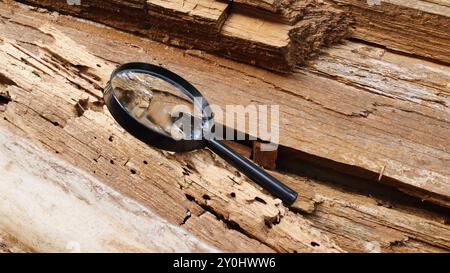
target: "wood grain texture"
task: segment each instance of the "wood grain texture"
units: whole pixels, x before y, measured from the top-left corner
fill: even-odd
[[[228,8],[228,4],[219,2],[212,0],[186,0],[182,1],[174,0],[147,0],[147,8],[148,14],[147,19],[152,28],[155,27],[166,30],[169,32],[181,32],[186,35],[198,35],[199,40],[205,38],[199,35],[202,35],[213,38],[217,36],[226,18],[226,12]]]
[[[321,7],[310,10],[300,21],[292,25],[289,25],[274,21],[266,21],[257,16],[236,12],[231,14],[228,19],[224,24],[222,29],[220,42],[222,46],[218,50],[222,52],[221,54],[238,61],[242,61],[265,68],[283,72],[292,71],[297,64],[303,64],[309,59],[319,53],[322,48],[329,46],[348,36],[349,32],[348,27],[350,23],[344,12],[328,7]]]
[[[269,20],[276,21],[289,24],[294,24],[298,22],[308,11],[308,9],[312,8],[318,5],[320,5],[318,1],[314,0],[233,0],[233,9],[243,13],[256,15],[263,18],[268,18]],[[218,0],[223,1],[225,0]]]
[[[62,0],[18,0],[25,3],[39,6],[103,23],[110,26],[137,33],[158,41],[184,48],[205,50],[223,56],[262,67],[266,69],[282,72],[291,72],[297,64],[303,63],[319,52],[322,48],[335,43],[349,35],[349,21],[345,12],[335,9],[329,5],[315,3],[311,9],[305,10],[302,20],[297,20],[291,24],[271,21],[261,17],[259,13],[253,14],[243,13],[238,10],[231,9],[230,4],[213,0],[205,0],[197,1],[157,0],[139,1],[143,8],[135,8],[136,3],[127,1],[115,1],[112,7],[108,6],[108,1],[86,1],[80,6],[65,5]]]
[[[163,50],[152,44],[147,50],[155,58],[155,52],[160,51],[164,59],[163,63],[186,78],[200,89],[210,102],[223,107],[230,104],[239,104],[248,105],[257,103],[270,105],[274,102],[280,106],[280,144],[308,155],[312,155],[320,159],[318,163],[349,173],[378,181],[381,173],[381,182],[395,186],[420,198],[449,207],[449,171],[447,167],[449,159],[448,122],[448,106],[439,104],[429,108],[429,101],[420,99],[415,102],[405,101],[385,94],[394,94],[398,92],[400,84],[383,88],[384,95],[377,93],[363,85],[347,81],[343,83],[333,80],[337,76],[320,75],[307,69],[291,75],[279,75],[229,61],[216,59],[208,54],[196,54],[195,58],[206,59],[192,63],[191,58],[181,57],[192,52],[177,53],[170,50]],[[442,81],[435,85],[440,86],[437,91],[427,88],[427,84],[418,84],[418,88],[424,93],[437,92],[444,98],[448,95],[448,67],[398,56],[399,60],[415,67],[414,74],[402,76],[414,80],[417,74],[430,75]],[[96,43],[110,44],[112,40],[99,37],[95,44],[89,39],[84,39],[89,49],[107,59],[119,62],[140,60],[156,62],[142,51],[141,55],[129,54],[123,59],[117,59],[118,49],[99,50]],[[389,60],[382,62],[374,60],[379,69],[390,70],[394,64]],[[381,78],[376,81],[388,82],[396,79],[389,76],[374,74]],[[352,73],[367,73],[359,64]],[[216,63],[215,75],[211,75],[211,62]],[[344,75],[347,71],[335,70],[338,75]],[[5,35],[14,31],[6,27]],[[139,42],[141,48],[147,47],[143,42]]]
[[[220,63],[231,70],[226,75],[230,79],[234,69],[246,75],[247,82],[241,80],[242,74],[236,73],[234,78],[227,82],[229,92],[238,94],[237,88],[242,88],[244,94],[254,93],[259,99],[238,95],[241,103],[250,104],[255,101],[264,104],[276,100],[282,108],[281,119],[281,137],[280,144],[306,153],[314,162],[345,172],[365,177],[378,182],[381,173],[381,182],[393,185],[416,196],[449,207],[448,170],[449,150],[448,131],[448,105],[439,102],[448,99],[448,67],[400,56],[395,59],[378,60],[354,51],[356,64],[352,64],[353,57],[337,64],[330,72],[322,74],[309,68],[303,68],[290,77],[279,76],[249,68],[244,68],[229,62]],[[321,67],[332,66],[330,62],[319,60],[311,65]],[[227,101],[233,103],[229,97],[223,96],[218,100],[211,94],[213,102]],[[376,48],[361,46],[363,51],[379,51]],[[409,100],[397,99],[398,93],[409,96]],[[433,80],[434,89],[428,86],[428,79],[428,74]],[[366,66],[371,63],[376,67],[374,74]],[[436,102],[426,97],[434,97],[439,94]],[[376,71],[388,71],[391,73],[381,74]],[[369,86],[365,85],[361,81],[371,82]],[[259,92],[264,86],[266,94]],[[423,94],[415,97],[414,92]],[[419,81],[422,76],[424,82]],[[234,84],[240,80],[241,84]]]
[[[183,227],[189,231],[202,234],[203,240],[213,245],[220,245],[222,250],[232,252],[238,249],[256,253],[271,253],[275,252],[274,250],[261,243],[256,240],[252,240],[240,232],[230,228],[222,221],[217,221],[217,217],[209,212],[206,212],[198,217],[189,218],[185,223]]]
[[[337,81],[367,90],[369,92],[392,98],[426,106],[426,108],[436,109],[445,113],[449,111],[450,99],[449,72],[448,67],[416,59],[412,57],[402,56],[383,49],[365,45],[360,43],[347,43],[335,47],[319,57],[317,61],[312,63],[306,70],[334,79]]]
[[[281,106],[280,145],[330,160],[325,163],[339,169],[371,177],[377,182],[382,169],[384,182],[392,184],[428,200],[448,205],[446,185],[448,181],[448,171],[445,167],[448,160],[448,142],[445,136],[448,125],[448,107],[439,103],[429,108],[430,101],[417,99],[413,102],[397,99],[391,95],[399,92],[401,83],[383,88],[383,94],[377,94],[363,84],[357,84],[348,80],[341,83],[334,81],[334,76],[323,77],[315,72],[306,71],[289,76],[278,75],[227,61],[220,61],[206,54],[196,54],[195,57],[206,59],[192,64],[189,58],[182,58],[172,51],[162,52],[165,57],[165,63],[199,87],[206,97],[213,103],[223,105],[241,103],[245,105],[256,102],[266,104],[276,101]],[[417,74],[430,75],[437,80],[437,92],[418,81],[415,88],[426,94],[436,92],[444,99],[448,93],[448,67],[414,60],[406,57],[398,56],[397,60],[408,64],[401,67],[414,66],[404,72],[413,73],[408,77],[414,80]],[[373,62],[381,69],[388,71],[393,67],[400,67],[389,59],[382,62],[374,58]],[[336,68],[334,72],[340,75],[366,73],[361,65],[355,65],[355,71],[349,72]],[[399,77],[393,78],[388,75],[370,74],[379,77],[375,82],[396,82]],[[209,62],[215,62],[220,66],[216,70],[219,76],[211,78]],[[99,51],[105,58],[117,61],[117,52]],[[98,50],[91,40],[85,39],[90,49],[97,53]],[[138,59],[153,61],[143,53]],[[127,55],[127,59],[119,60],[136,60],[136,55]],[[148,52],[158,51],[157,47],[152,46]],[[393,131],[392,122],[399,124]],[[207,86],[218,86],[212,91]],[[108,39],[104,39],[102,43],[110,43]],[[366,173],[355,169],[371,171]],[[421,192],[422,186],[428,192]],[[318,61],[325,66],[329,63]],[[192,54],[191,50],[184,53]],[[407,87],[403,92],[409,92]],[[343,96],[350,99],[343,100]],[[363,55],[362,58],[371,58]]]
[[[0,253],[28,253],[34,251],[28,247],[25,246],[20,242],[15,237],[10,234],[3,231],[0,231]]]
[[[306,212],[305,205],[298,207],[304,214],[306,218],[312,220],[314,224],[326,234],[333,238],[338,245],[351,252],[367,252],[371,253],[386,252],[429,252],[439,251],[448,248],[450,235],[448,228],[449,216],[439,216],[428,211],[406,206],[396,198],[388,200],[380,199],[375,196],[366,196],[356,191],[348,192],[341,187],[295,175],[272,172],[272,174],[299,192],[308,192],[308,194],[303,194],[292,208],[296,208],[301,203],[313,203],[313,207]],[[438,245],[441,250],[434,248]],[[428,231],[423,233],[423,229]]]
[[[172,225],[146,208],[106,186],[89,174],[59,159],[55,155],[4,129],[0,129],[0,168],[2,172],[2,181],[0,185],[0,230],[20,239],[20,243],[35,251],[44,252],[216,252],[219,251],[202,242],[178,226]],[[17,250],[7,245],[8,252]]]
[[[6,77],[16,79],[15,85],[8,85],[8,91],[15,102],[8,104],[5,117],[28,135],[39,136],[46,146],[66,155],[65,159],[96,174],[102,178],[112,179],[112,186],[121,188],[123,192],[146,204],[172,222],[182,224],[186,218],[186,214],[195,208],[198,204],[211,209],[228,221],[236,223],[248,234],[274,249],[280,251],[319,251],[332,252],[341,250],[324,236],[306,220],[286,210],[280,201],[261,191],[251,183],[235,184],[240,180],[234,170],[225,167],[224,162],[215,158],[207,151],[187,156],[173,155],[146,147],[116,125],[105,109],[87,110],[81,117],[77,116],[75,109],[79,97],[86,94],[82,87],[92,90],[90,94],[91,99],[96,100],[101,93],[101,86],[108,78],[103,72],[110,72],[113,67],[88,52],[80,45],[56,29],[45,24],[37,29],[47,37],[51,36],[53,41],[49,43],[33,42],[39,51],[35,53],[6,39],[1,47],[2,59],[9,63],[4,65],[9,68],[5,72]],[[267,227],[267,222],[280,221],[281,217],[286,218],[271,229]],[[231,191],[237,191],[238,197],[225,197]],[[48,81],[52,82],[53,92],[48,93]],[[42,101],[53,101],[52,106],[42,105]],[[258,196],[266,201],[262,203],[254,200]],[[316,247],[311,245],[311,241],[319,242],[320,246]],[[33,93],[22,92],[32,87]],[[243,240],[239,240],[242,244],[235,244],[236,248],[242,245]],[[106,146],[114,149],[101,149]],[[14,69],[18,66],[26,69]]]
[[[171,48],[135,36],[69,17],[33,11],[23,6],[15,6],[13,17],[10,7],[0,3],[1,62],[3,66],[0,89],[8,98],[4,104],[0,126],[38,142],[61,159],[89,173],[107,185],[162,216],[170,223],[184,226],[199,239],[221,250],[228,251],[284,251],[437,252],[450,250],[448,220],[442,215],[417,207],[405,207],[401,204],[387,205],[375,198],[353,193],[330,185],[296,176],[271,172],[276,177],[299,191],[300,197],[292,208],[287,208],[208,150],[198,151],[186,154],[173,154],[157,150],[142,144],[118,126],[100,102],[102,86],[117,63],[139,60],[160,64],[182,75],[197,86],[209,100],[222,106],[231,103],[265,103],[274,99],[283,106],[282,145],[301,151],[309,151],[335,160],[342,151],[346,155],[355,153],[367,162],[375,159],[370,157],[374,150],[396,158],[402,167],[405,162],[406,153],[400,149],[394,153],[384,149],[384,139],[390,136],[390,124],[350,114],[362,112],[372,101],[393,103],[395,110],[400,107],[420,113],[427,113],[426,121],[436,122],[433,117],[439,115],[445,119],[447,113],[437,104],[397,100],[356,85],[356,79],[345,79],[345,70],[332,69],[337,65],[320,59],[317,68],[300,70],[293,76],[283,76],[202,53]],[[408,155],[416,153],[426,139],[417,137],[407,141],[405,131],[399,126],[396,137],[409,145]],[[420,61],[418,68],[439,77],[447,68]],[[377,50],[350,42],[349,47],[362,48],[350,52],[363,59],[372,57],[363,54]],[[388,67],[397,61],[414,62],[400,56],[381,60],[378,67]],[[77,110],[77,104],[86,97],[91,101],[81,116]],[[394,120],[409,117],[409,112],[389,112],[389,118]],[[363,168],[368,167],[348,156],[342,163]],[[378,134],[352,134],[350,139],[345,132],[358,129]],[[445,152],[431,162],[444,166]],[[351,143],[343,146],[335,138],[344,138]],[[330,119],[326,126],[313,130],[314,126]],[[424,125],[415,121],[407,125],[420,128]],[[391,176],[397,172],[386,169],[385,176]],[[342,94],[349,94],[350,101],[342,100]],[[394,86],[383,91],[388,93],[396,91]],[[356,149],[358,142],[364,142],[364,148]],[[425,144],[431,147],[438,144],[431,141]],[[337,153],[324,153],[325,147]],[[339,55],[339,51],[330,50],[331,54]],[[347,81],[348,86],[334,80]],[[404,172],[406,179],[412,174]],[[350,173],[358,168],[349,168]]]
[[[348,11],[356,18],[356,26],[353,36],[362,40],[379,44],[388,48],[436,60],[436,61],[450,63],[450,58],[449,50],[450,46],[450,34],[448,30],[450,27],[450,1],[446,0],[438,1],[416,0],[384,0],[377,4],[369,5],[367,0],[329,0],[343,9]]]

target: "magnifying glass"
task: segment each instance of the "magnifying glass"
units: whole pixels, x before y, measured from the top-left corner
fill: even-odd
[[[104,92],[105,103],[115,120],[128,132],[148,145],[164,150],[176,152],[184,152],[207,147],[261,186],[288,205],[294,204],[298,194],[252,162],[237,153],[214,137],[214,123],[213,114],[207,101],[195,87],[178,75],[162,67],[144,63],[128,63],[119,67],[113,72]]]

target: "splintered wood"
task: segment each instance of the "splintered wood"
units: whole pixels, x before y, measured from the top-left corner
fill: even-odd
[[[428,209],[419,200],[392,189],[396,187],[422,199],[448,206],[449,176],[448,107],[448,67],[393,54],[372,46],[351,42],[330,50],[311,66],[288,75],[281,75],[206,54],[192,56],[185,51],[72,17],[36,11],[25,6],[0,3],[0,95],[0,159],[0,168],[5,178],[0,181],[0,252],[43,251],[128,251],[323,252],[449,252],[450,234],[448,211],[441,207]],[[293,206],[288,208],[209,150],[201,150],[183,154],[168,153],[145,145],[119,127],[102,103],[102,88],[116,64],[137,60],[163,65],[180,74],[195,85],[211,102],[223,107],[228,104],[277,103],[281,106],[281,148],[291,150],[290,162],[298,167],[306,163],[298,158],[314,155],[313,162],[344,173],[362,173],[376,178],[366,182],[380,188],[378,178],[382,172],[381,182],[392,187],[386,195],[362,192],[315,179],[269,171],[273,175],[297,191],[300,196]],[[248,158],[251,148],[241,147],[239,151]],[[356,179],[345,175],[345,180]]]
[[[349,11],[356,20],[356,26],[353,36],[360,39],[382,45],[388,48],[412,54],[434,59],[442,62],[450,63],[450,0],[392,0],[372,1],[372,5],[366,0],[326,0],[329,2],[337,4],[344,10]]]
[[[299,1],[286,0],[274,1],[241,1],[236,3],[255,9],[235,9],[234,4],[215,0],[149,0],[131,1],[127,0],[105,1],[81,1],[81,5],[75,6],[64,4],[66,0],[20,0],[20,1],[90,19],[125,30],[139,33],[158,41],[186,48],[193,48],[208,51],[240,61],[260,66],[267,69],[285,72],[291,72],[297,64],[301,64],[314,55],[322,48],[338,41],[349,34],[349,20],[344,12],[335,9],[328,5],[315,0]],[[273,18],[266,18],[264,14],[270,12],[280,16]]]
[[[266,16],[274,20],[291,24],[297,22],[307,13],[308,9],[313,8],[318,2],[314,0],[249,0],[233,0],[233,6],[236,10],[252,14],[256,14],[260,16]]]
[[[186,0],[182,1],[176,0],[148,0],[147,3],[148,15],[148,19],[152,27],[160,28],[169,31],[174,31],[178,33],[184,33],[192,31],[199,35],[203,34],[207,37],[213,38],[213,36],[218,34],[226,18],[226,12],[228,5],[224,3],[217,2],[210,0]]]

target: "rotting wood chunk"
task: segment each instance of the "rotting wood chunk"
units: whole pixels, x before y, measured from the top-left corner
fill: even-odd
[[[278,155],[278,150],[276,149],[265,150],[263,145],[269,145],[271,144],[266,144],[259,141],[254,141],[253,144],[253,161],[265,168],[265,169],[274,170],[276,169],[277,165],[276,163]]]
[[[19,0],[26,3],[40,6],[89,19],[122,29],[138,33],[158,41],[176,46],[190,49],[194,48],[210,52],[236,60],[280,72],[291,72],[297,64],[302,64],[319,52],[321,48],[331,45],[348,36],[350,21],[345,12],[338,10],[327,4],[314,0],[273,0],[269,1],[251,0],[238,0],[232,3],[215,0],[115,0],[100,1],[86,0],[82,1],[80,6],[70,5],[60,0]],[[274,16],[267,16],[268,12]]]
[[[317,0],[233,0],[233,8],[237,11],[255,15],[266,18],[272,20],[290,24],[294,24],[300,20],[307,12],[311,8],[317,4]],[[217,0],[220,1],[226,1],[224,0]]]

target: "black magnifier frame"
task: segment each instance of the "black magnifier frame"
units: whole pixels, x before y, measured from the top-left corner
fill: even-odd
[[[145,143],[159,149],[175,152],[185,152],[203,148],[207,145],[203,140],[175,140],[171,137],[154,130],[150,129],[131,114],[122,104],[117,97],[112,83],[114,78],[119,74],[125,72],[135,72],[152,75],[171,84],[186,95],[196,103],[200,101],[193,98],[202,98],[202,105],[196,105],[202,110],[204,121],[212,121],[212,114],[208,103],[197,89],[188,82],[176,74],[162,67],[146,63],[127,63],[117,68],[112,74],[105,90],[104,95],[105,103],[115,120],[128,132]]]
[[[199,140],[178,140],[150,128],[133,116],[119,100],[113,86],[113,80],[119,73],[128,72],[135,72],[148,74],[165,81],[171,84],[191,99],[202,112],[202,122],[213,124],[213,116],[211,110],[207,101],[197,89],[187,81],[178,75],[162,67],[150,64],[137,62],[125,64],[120,66],[113,72],[104,92],[104,97],[105,103],[115,120],[128,132],[138,139],[151,146],[164,150],[176,152],[183,152],[190,151],[207,147],[231,164],[247,176],[284,202],[289,205],[293,204],[297,198],[298,194],[249,160],[237,153],[221,142],[213,137],[211,126],[203,130],[203,138]]]

